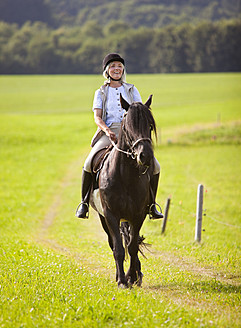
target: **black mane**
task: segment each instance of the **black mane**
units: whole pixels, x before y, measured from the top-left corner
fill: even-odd
[[[151,131],[153,131],[156,137],[156,124],[154,118],[150,109],[145,105],[140,102],[135,102],[130,105],[130,106],[122,122],[122,128],[129,137],[129,138],[134,139],[138,139],[140,136],[152,139],[151,136]]]

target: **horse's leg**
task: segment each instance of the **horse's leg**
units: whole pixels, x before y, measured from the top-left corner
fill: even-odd
[[[141,264],[138,255],[139,246],[138,242],[139,236],[140,225],[136,226],[131,226],[130,242],[128,246],[128,250],[130,257],[130,266],[128,271],[126,275],[128,281],[132,286],[135,282],[139,286],[141,286],[143,273],[142,275],[141,270]]]
[[[142,284],[143,273],[141,271],[141,263],[139,259],[138,255],[137,253],[136,260],[136,267],[137,279],[135,283],[140,287]],[[138,248],[139,250],[139,246],[138,244]]]
[[[105,232],[107,233],[108,237],[108,242],[111,249],[113,252],[113,243],[111,235],[107,225],[104,217],[100,214],[99,215],[100,219],[102,224],[102,226]],[[118,281],[117,270],[116,268],[116,281]]]
[[[101,222],[102,226],[104,230],[108,236],[108,242],[111,249],[113,252],[113,243],[111,235],[107,225],[104,217],[100,214],[99,215]]]
[[[124,267],[123,263],[124,261],[125,253],[119,228],[120,220],[116,219],[108,209],[106,209],[105,213],[105,217],[106,223],[110,233],[112,242],[113,242],[113,254],[116,264],[116,278],[119,287],[126,287],[127,283],[124,271]]]

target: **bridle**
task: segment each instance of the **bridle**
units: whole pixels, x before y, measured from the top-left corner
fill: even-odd
[[[140,138],[134,142],[129,148],[127,151],[121,149],[117,147],[117,145],[113,142],[115,141],[110,140],[114,148],[119,152],[123,153],[127,155],[127,157],[131,157],[134,161],[137,157],[137,154],[134,149],[137,144],[143,141],[147,141],[151,143],[152,143],[151,139],[149,138]]]
[[[147,141],[151,143],[152,145],[152,141],[151,138],[139,138],[134,143],[130,143],[132,142],[126,140],[127,144],[129,144],[129,148],[126,150],[121,149],[117,147],[117,143],[116,145],[110,138],[110,141],[113,146],[117,151],[122,153],[126,155],[128,158],[131,157],[131,159],[136,160],[136,159],[138,155],[135,150],[135,148],[139,143],[143,141]],[[149,166],[145,165],[145,170],[141,173],[144,174],[145,174],[149,168]],[[127,112],[124,115],[124,119],[126,118]],[[123,132],[124,130],[123,125],[122,127]],[[126,137],[126,139],[128,139],[127,136]],[[127,134],[124,132],[125,135]]]

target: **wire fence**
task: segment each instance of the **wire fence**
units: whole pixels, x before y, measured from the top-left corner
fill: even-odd
[[[215,218],[214,217],[207,214],[207,209],[204,209],[203,212],[203,216],[206,218],[210,219],[215,222],[219,224],[220,224],[233,228],[241,229],[241,226],[235,225],[222,221],[219,220]],[[178,205],[180,207],[181,217],[183,216],[183,212],[194,218],[196,217],[196,212],[191,212],[188,210],[184,208],[183,203],[181,200],[177,205],[171,198],[171,206],[175,206]]]
[[[208,217],[209,218],[217,223],[227,226],[235,228],[241,229],[241,226],[234,225],[221,221],[218,220],[210,216],[205,214],[204,216]]]

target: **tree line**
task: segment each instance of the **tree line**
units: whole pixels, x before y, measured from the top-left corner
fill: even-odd
[[[179,25],[185,22],[193,23],[197,23],[203,20],[210,21],[215,21],[223,19],[241,19],[241,0],[149,0],[117,0],[113,1],[107,0],[19,0],[0,0],[0,20],[9,23],[16,23],[22,26],[27,20],[32,22],[39,21],[44,22],[50,26],[56,28],[63,25],[74,26],[81,26],[90,20],[94,20],[99,24],[103,26],[111,19],[120,20],[126,23],[128,22],[132,28],[137,28],[141,26],[152,28],[158,28],[172,24]]]
[[[231,20],[214,22],[205,22],[194,25],[185,23],[178,26],[174,25],[169,25],[162,28],[150,28],[142,27],[135,29],[122,21],[110,21],[105,27],[94,21],[88,21],[84,26],[64,26],[57,28],[52,28],[42,22],[27,22],[21,26],[0,21],[0,74],[95,74],[101,72],[102,58],[109,52],[119,52],[126,60],[128,73],[170,73],[193,72],[214,72],[241,71],[241,44],[240,40],[241,30],[241,22],[237,20]]]

